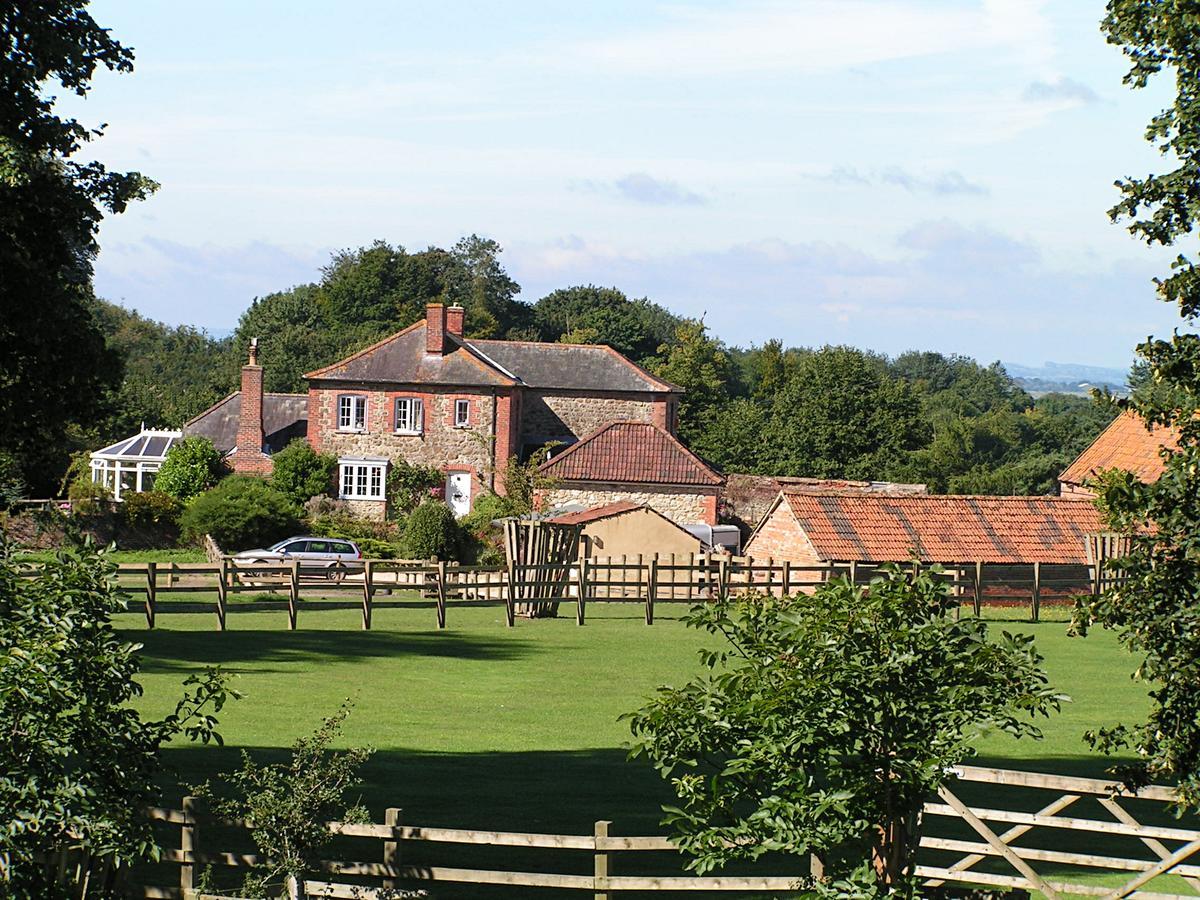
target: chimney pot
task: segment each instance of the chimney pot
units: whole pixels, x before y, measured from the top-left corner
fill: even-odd
[[[258,366],[258,338],[256,337],[250,340],[248,363],[248,365],[254,366]]]
[[[463,335],[465,311],[462,306],[456,304],[446,309],[446,332],[461,339]]]

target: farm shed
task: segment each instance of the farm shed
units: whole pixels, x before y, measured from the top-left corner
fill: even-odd
[[[548,520],[554,524],[583,525],[581,555],[593,557],[635,556],[639,554],[651,556],[656,553],[663,557],[673,553],[683,555],[697,553],[705,549],[700,539],[654,509],[644,504],[627,501],[621,501],[589,509],[562,514]]]
[[[1088,536],[1105,531],[1101,515],[1090,499],[1046,496],[894,495],[864,493],[819,493],[782,490],[754,534],[744,552],[757,558],[771,557],[807,564],[830,562],[904,562],[916,556],[923,563],[974,563],[1012,565],[1041,564],[1078,567],[1088,566]]]
[[[669,431],[651,422],[618,421],[608,423],[542,465],[539,472],[554,481],[554,486],[540,495],[539,500],[549,509],[571,505],[591,507],[626,501],[647,506],[679,525],[703,522],[712,525],[717,524],[717,498],[725,481],[723,477],[689,450]]]
[[[1104,470],[1116,468],[1130,472],[1144,483],[1155,482],[1161,475],[1165,466],[1160,453],[1164,447],[1174,450],[1177,445],[1177,433],[1173,428],[1162,426],[1148,427],[1142,419],[1132,412],[1123,412],[1100,434],[1059,477],[1060,494],[1093,497],[1095,493],[1085,484]]]

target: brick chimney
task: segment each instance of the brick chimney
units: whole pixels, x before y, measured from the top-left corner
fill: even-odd
[[[427,345],[425,351],[429,354],[443,355],[445,351],[445,337],[447,321],[447,312],[443,304],[430,304],[426,306]]]
[[[236,450],[231,459],[233,469],[237,472],[263,474],[271,472],[271,459],[264,452],[265,434],[263,420],[263,369],[258,363],[258,338],[253,338],[250,343],[248,363],[241,368],[240,413],[236,441]]]
[[[456,304],[446,309],[446,332],[461,339],[463,335],[465,311],[463,307]]]

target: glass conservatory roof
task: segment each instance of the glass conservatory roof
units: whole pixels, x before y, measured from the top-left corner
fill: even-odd
[[[117,460],[130,462],[145,461],[162,462],[171,446],[177,441],[182,439],[182,432],[178,431],[150,430],[144,428],[140,433],[112,444],[91,454],[93,459]]]

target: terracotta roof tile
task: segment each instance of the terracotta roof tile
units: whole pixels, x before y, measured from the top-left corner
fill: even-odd
[[[823,560],[880,562],[909,560],[914,549],[923,562],[959,562],[1087,564],[1086,535],[1104,530],[1100,513],[1090,499],[1039,496],[1033,497],[939,495],[821,494],[785,491],[783,497]]]
[[[672,435],[652,423],[619,421],[607,424],[542,465],[541,471],[549,476],[567,481],[625,482],[631,483],[718,486],[723,483],[723,478],[686,448]]]
[[[1060,481],[1074,485],[1082,485],[1102,471],[1115,468],[1131,472],[1145,483],[1156,481],[1163,473],[1163,461],[1159,455],[1160,449],[1165,446],[1174,449],[1177,445],[1177,435],[1173,429],[1161,426],[1148,429],[1142,420],[1132,412],[1122,412],[1060,476]]]
[[[549,519],[550,523],[566,525],[585,524],[619,515],[636,509],[649,508],[642,504],[630,501],[619,501],[605,505],[559,515]]]

